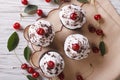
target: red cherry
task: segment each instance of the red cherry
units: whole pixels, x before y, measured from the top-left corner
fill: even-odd
[[[52,1],[50,0],[44,0],[48,3]]]
[[[72,44],[72,48],[74,51],[78,51],[80,49],[80,45],[78,44]]]
[[[77,75],[76,78],[78,80],[84,80],[82,76],[81,75]]]
[[[77,19],[77,14],[75,12],[70,15],[70,19],[75,20]]]
[[[36,32],[37,32],[38,35],[44,35],[45,33],[44,29],[42,28],[38,28]]]
[[[43,14],[43,11],[40,9],[37,10],[37,15],[40,16],[44,15]]]
[[[96,32],[97,35],[99,36],[103,36],[104,34],[102,30],[101,29],[97,29]]]
[[[100,50],[96,47],[92,47],[93,54],[94,53],[98,53],[99,51]]]
[[[60,80],[64,80],[64,76],[65,77],[63,73],[63,72],[59,74],[58,77]]]
[[[47,63],[48,67],[48,68],[53,69],[55,67],[55,63],[52,61],[50,61]]]
[[[22,70],[23,69],[27,69],[28,67],[29,66],[25,63],[21,65]]]
[[[27,5],[28,4],[28,0],[21,0],[21,2],[23,5]]]
[[[21,27],[20,23],[16,22],[13,24],[13,28],[17,30],[19,30]]]
[[[32,75],[33,78],[38,78],[39,77],[39,73],[38,72],[34,72]]]
[[[102,18],[100,14],[96,14],[94,17],[94,19],[98,21],[99,20]]]
[[[97,30],[96,29],[93,25],[89,25],[88,28],[89,32],[93,33]]]
[[[32,67],[28,67],[27,72],[30,73],[34,73],[34,69]]]

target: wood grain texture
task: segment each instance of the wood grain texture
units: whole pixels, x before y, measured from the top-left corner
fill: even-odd
[[[110,1],[120,16],[120,0],[110,0]]]
[[[23,28],[24,28],[29,24],[31,24],[35,22],[37,18],[39,18],[36,14],[31,16],[29,15],[24,14],[23,12],[25,6],[21,4],[21,0],[0,0],[0,5],[1,3],[0,8],[0,80],[27,80],[26,76],[23,74],[26,74],[26,72],[20,69],[21,64],[15,56],[13,52],[9,52],[7,49],[7,41],[10,35],[15,31],[12,26],[16,21],[21,23]],[[47,3],[43,0],[29,0],[29,3],[32,4],[38,5],[39,8],[43,10],[46,15],[50,10],[58,7],[58,5],[56,5],[52,2],[51,4]],[[23,32],[17,31],[19,35],[20,41],[18,47],[16,48],[16,52],[21,60],[23,61],[21,62],[26,62],[23,56],[23,51],[25,46],[26,48],[27,43],[23,36]],[[21,19],[20,17],[20,13],[21,13],[25,15],[29,17],[25,17]]]
[[[26,7],[21,4],[21,0],[0,0],[0,35],[0,80],[27,80],[27,79],[24,74],[26,74],[26,72],[20,69],[21,64],[15,56],[13,52],[9,52],[7,49],[7,41],[10,35],[15,31],[12,27],[13,23],[17,21],[21,23],[23,28],[24,28],[28,25],[34,23],[38,17],[36,14],[31,16],[27,15],[29,17],[20,18],[20,13],[24,14],[23,13],[24,7]],[[108,19],[109,16],[109,20],[108,21],[112,21],[112,23],[110,24],[104,24],[107,26],[112,26],[116,27],[111,29],[114,29],[112,30],[111,31],[109,27],[105,27],[106,34],[108,34],[107,39],[109,39],[111,35],[110,36],[109,32],[112,33],[117,29],[118,33],[120,28],[119,24],[120,25],[119,20],[120,22],[120,18],[117,14],[114,9],[107,0],[98,0],[102,7],[105,7],[105,12],[101,8],[99,9],[101,13],[105,13],[104,17],[106,18],[104,19]],[[109,55],[105,56],[105,62],[102,64],[106,64],[113,66],[117,66],[119,67],[115,67],[116,71],[115,69],[113,73],[111,73],[110,74],[111,75],[116,75],[111,77],[114,78],[119,75],[120,70],[118,63],[116,63],[116,60],[120,60],[118,59],[120,58],[117,53],[113,50],[112,49],[116,49],[112,47],[115,47],[117,48],[120,46],[116,44],[117,43],[119,43],[120,38],[117,38],[116,43],[112,46],[109,43],[108,46],[111,46],[110,49],[112,50],[114,54],[114,56]],[[54,5],[54,3],[50,4],[44,2],[44,0],[28,0],[30,1],[29,3],[35,4],[39,6],[39,8],[43,9],[46,15],[51,9],[58,7],[57,5]],[[20,39],[20,41],[19,46],[16,48],[16,52],[21,60],[23,61],[21,62],[26,62],[23,56],[23,51],[25,46],[26,48],[27,43],[23,36],[23,33],[19,31],[18,32]],[[93,75],[92,77],[95,77],[94,80],[101,80],[94,76],[95,75],[97,74],[97,76],[102,78],[100,79],[103,80],[106,78],[110,80],[114,80],[109,78],[109,74],[105,74],[106,73],[102,72],[100,74],[96,71]],[[100,71],[100,70],[103,71],[108,72],[110,71],[106,68],[108,67],[103,68],[102,67],[104,66],[99,66],[99,62],[98,64],[97,62],[98,66],[102,68],[101,69],[97,69]],[[115,32],[114,35],[115,39],[117,36],[117,32]],[[110,43],[113,39],[112,39],[105,41]],[[86,5],[84,8],[85,10],[89,9]],[[113,19],[114,20],[110,20],[111,19],[110,17],[111,15]],[[99,61],[101,61],[101,59],[96,60],[96,62]],[[113,69],[113,67],[109,67],[109,69]],[[108,64],[108,60],[111,60],[111,64],[110,61]],[[111,13],[112,14],[107,15],[107,13]],[[107,75],[108,76],[103,76],[103,75]],[[91,77],[89,80],[92,79]],[[113,14],[115,16],[112,16]],[[114,74],[116,72],[118,73]],[[105,2],[104,4],[102,3]],[[112,13],[111,12],[112,9]],[[91,12],[90,14],[92,14]],[[108,23],[110,22],[106,22]],[[118,24],[116,24],[117,22]],[[114,59],[115,58],[117,59]],[[113,63],[115,64],[112,64]]]

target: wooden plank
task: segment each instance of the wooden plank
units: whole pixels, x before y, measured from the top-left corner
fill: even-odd
[[[13,23],[17,21],[21,23],[23,28],[24,28],[29,24],[31,24],[35,22],[38,17],[37,15],[33,15],[28,17],[23,18],[21,21],[20,16],[19,14],[24,12],[23,11],[25,7],[25,6],[21,4],[21,0],[0,0],[0,5],[1,3],[0,8],[0,80],[27,80],[26,76],[22,74],[27,72],[24,72],[26,71],[20,69],[21,63],[20,64],[18,60],[15,56],[13,52],[9,52],[7,49],[7,41],[10,35],[15,31],[12,27]],[[46,1],[40,0],[29,0],[29,4],[30,3],[40,6],[39,7],[41,10],[42,8],[45,13],[46,14],[52,9],[56,7],[58,7],[58,5],[50,4],[44,2]],[[23,52],[24,48],[27,44],[27,43],[23,36],[23,33],[18,31],[18,33],[20,38],[20,42],[18,48],[17,46],[16,52],[20,58],[23,62],[26,62],[24,58],[23,57]],[[13,68],[16,67],[18,68]]]
[[[35,22],[38,17],[39,16],[35,15],[23,18],[21,21],[19,13],[23,13],[24,6],[21,4],[20,0],[0,0],[0,38],[0,76],[0,80],[21,80],[27,80],[24,74],[26,74],[26,72],[20,69],[20,66],[21,64],[15,56],[13,52],[8,52],[7,47],[7,40],[9,37],[15,30],[13,30],[12,26],[14,22],[19,21],[22,25],[23,29],[24,28],[29,24],[31,24]],[[102,14],[105,19],[107,23],[103,24],[107,27],[102,27],[107,35],[106,42],[107,46],[110,46],[110,52],[106,55],[104,59],[95,55],[91,56],[90,57],[88,60],[92,61],[93,60],[94,65],[96,65],[98,66],[94,69],[96,70],[93,75],[89,78],[86,80],[112,80],[117,76],[119,75],[120,71],[120,69],[117,61],[119,61],[120,55],[114,50],[118,50],[119,52],[118,46],[119,48],[118,42],[119,44],[120,38],[117,36],[119,32],[120,23],[119,23],[120,19],[119,14],[118,16],[116,12],[114,9],[110,4],[108,0],[97,0],[101,5],[101,6],[105,8],[105,9],[109,15],[106,14],[106,12],[104,12],[102,8],[99,8],[100,12],[105,14]],[[42,8],[46,15],[51,9],[58,7],[58,5],[51,4],[43,2],[45,1],[43,0],[29,0],[30,2],[30,3],[38,5],[41,10]],[[25,61],[25,59],[23,57],[23,52],[24,48],[27,44],[26,40],[24,38],[22,33],[20,32],[18,32],[20,39],[20,43],[16,50],[17,53],[20,58],[24,63]],[[87,61],[84,61],[79,64],[82,67],[87,68],[87,64],[83,62],[86,62]],[[84,7],[83,8],[87,11],[89,11],[87,5]],[[113,70],[113,66],[115,69],[112,73],[108,70]],[[74,70],[74,68],[71,69],[67,64],[69,70]],[[91,11],[88,15],[94,15]],[[112,17],[115,21],[111,20],[110,16],[112,16]],[[109,33],[113,33],[112,36],[113,36],[111,40],[111,34]],[[108,43],[114,43],[112,46]],[[83,71],[86,69],[81,69],[79,70]],[[98,62],[102,64],[102,65],[99,65]],[[109,65],[109,67],[105,66],[104,65]],[[116,25],[116,21],[118,24],[119,25]],[[96,6],[99,7],[100,7],[100,5]],[[91,16],[87,17],[90,18]],[[95,22],[94,20],[91,21]],[[116,43],[112,42],[115,41]],[[111,27],[115,26],[114,27],[114,28]],[[111,54],[114,53],[114,55]],[[73,64],[75,64],[74,61]],[[16,67],[18,68],[13,68]],[[101,72],[96,72],[99,71]],[[114,40],[115,39],[117,40]],[[110,54],[112,55],[109,55]],[[96,58],[93,58],[94,57]],[[92,60],[91,59],[92,57]],[[107,73],[109,74],[106,74]],[[113,76],[110,76],[111,75]]]

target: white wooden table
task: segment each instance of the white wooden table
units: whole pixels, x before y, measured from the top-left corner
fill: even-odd
[[[29,16],[31,17],[26,17],[21,19],[20,17],[20,13],[23,13],[23,10],[25,6],[21,4],[21,0],[0,0],[0,80],[27,80],[26,76],[24,74],[25,72],[24,71],[20,69],[21,64],[15,56],[13,52],[9,52],[7,49],[7,41],[10,35],[15,31],[12,26],[14,22],[18,22],[17,21],[21,23],[23,28],[24,28],[29,24],[34,23],[35,21],[38,17],[37,15]],[[55,7],[57,7],[57,5],[45,3],[44,0],[31,0],[28,2],[39,6],[39,8],[43,9],[43,10],[47,15],[47,12],[51,9]],[[16,50],[17,53],[20,58],[24,63],[25,61],[25,60],[23,56],[23,51],[25,46],[26,48],[27,43],[23,36],[23,33],[18,31],[20,39],[19,45]]]
[[[0,80],[27,80],[27,79],[25,75],[23,75],[24,71],[20,69],[21,64],[15,56],[13,52],[9,52],[7,49],[7,41],[10,35],[15,31],[12,26],[14,23],[15,22],[20,22],[23,28],[24,28],[29,24],[34,23],[35,21],[38,17],[37,15],[33,15],[29,17],[26,17],[21,19],[20,17],[20,13],[24,13],[23,12],[25,6],[21,4],[21,0],[0,0]],[[50,12],[49,11],[49,10],[54,8],[59,6],[57,5],[45,3],[45,1],[43,0],[31,0],[28,2],[39,6],[40,9],[43,9],[44,13]],[[19,35],[20,41],[18,47],[17,46],[16,51],[18,55],[23,62],[25,62],[25,60],[23,56],[23,52],[24,48],[27,44],[26,40],[24,39],[23,34],[22,32],[17,31]],[[17,68],[14,68],[15,67]]]

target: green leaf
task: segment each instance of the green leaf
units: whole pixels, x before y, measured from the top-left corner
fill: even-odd
[[[35,14],[38,8],[38,6],[34,5],[30,5],[29,3],[29,5],[25,7],[24,12],[28,14]]]
[[[54,0],[55,3],[58,4],[60,3],[60,0]]]
[[[30,75],[27,75],[28,80],[38,80],[34,78]]]
[[[102,40],[99,45],[99,48],[102,56],[104,56],[106,52],[105,45],[105,44]]]
[[[10,51],[14,50],[17,46],[19,42],[19,38],[17,33],[15,31],[9,38],[7,43],[7,47],[9,51]]]
[[[89,1],[87,0],[76,0],[82,3],[87,3]]]
[[[29,62],[31,54],[32,53],[30,48],[27,46],[26,48],[25,46],[24,53],[24,58],[27,59],[25,60]]]
[[[57,4],[60,4],[64,2],[70,2],[72,0],[55,0],[53,1]]]

